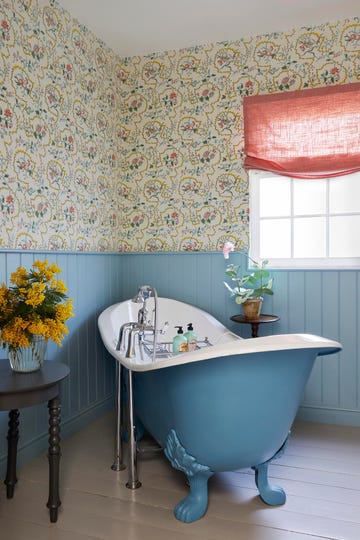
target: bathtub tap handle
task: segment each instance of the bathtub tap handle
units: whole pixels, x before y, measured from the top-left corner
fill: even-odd
[[[169,323],[170,322],[166,321],[163,326],[162,329],[159,330],[159,334],[164,335],[166,333],[168,326],[169,328]]]
[[[148,312],[145,305],[145,302],[143,306],[138,312],[138,323],[142,325],[146,323],[146,319]]]

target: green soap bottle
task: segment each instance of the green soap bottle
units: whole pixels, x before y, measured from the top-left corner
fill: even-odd
[[[192,351],[196,350],[198,337],[194,331],[192,323],[187,324],[187,331],[184,335],[187,340],[188,344],[188,351]]]
[[[173,339],[173,354],[177,354],[185,352],[187,352],[188,348],[188,343],[186,338],[184,335],[182,326],[176,326],[174,327],[179,329],[178,330],[177,334]]]

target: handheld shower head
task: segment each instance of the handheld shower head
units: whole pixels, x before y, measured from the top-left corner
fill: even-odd
[[[144,300],[143,295],[140,287],[137,293],[132,299],[131,301],[134,303],[143,303],[145,299]]]
[[[156,359],[157,333],[158,332],[157,325],[157,303],[158,297],[157,290],[153,287],[149,285],[144,285],[139,288],[137,293],[131,302],[137,303],[141,303],[144,305],[140,309],[138,313],[138,325],[140,326],[147,325],[147,330],[151,329],[153,332],[153,363]],[[147,314],[146,301],[152,296],[154,300],[153,317],[153,322],[152,325],[150,320],[147,324],[146,321]],[[131,331],[131,336],[133,333]]]
[[[148,298],[152,296],[156,296],[156,292],[155,292],[154,288],[148,285],[144,285],[139,288],[137,293],[133,299],[132,298],[132,302],[137,303],[144,303]]]

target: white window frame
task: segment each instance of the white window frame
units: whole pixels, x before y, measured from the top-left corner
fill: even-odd
[[[266,257],[269,261],[268,267],[276,269],[356,269],[360,269],[360,257],[353,257],[349,258],[341,257],[331,257],[327,256],[316,258],[276,258]],[[250,224],[250,239],[249,254],[251,258],[258,261],[262,259],[260,251],[260,218],[259,211],[260,207],[259,190],[260,179],[266,176],[274,177],[276,174],[266,172],[257,170],[248,170],[249,178]],[[292,220],[291,231],[291,245],[293,251],[293,239],[294,229]],[[328,203],[327,206],[326,220],[328,227],[329,221]],[[312,182],[317,180],[304,180]],[[359,214],[360,212],[360,200],[359,202]],[[294,215],[292,211],[291,221]],[[359,231],[359,243],[360,241],[360,229]],[[283,217],[279,215],[279,220]]]

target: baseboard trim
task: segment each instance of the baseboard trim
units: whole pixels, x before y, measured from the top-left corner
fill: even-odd
[[[324,423],[360,427],[360,410],[348,409],[338,409],[327,407],[305,406],[301,406],[296,417],[297,420],[312,422]]]
[[[110,410],[115,407],[115,403],[113,395],[103,400],[95,403],[68,419],[62,419],[61,424],[61,440],[66,439],[107,413]],[[47,430],[31,440],[18,445],[17,460],[17,469],[36,458],[47,451],[48,447],[48,432]],[[0,458],[0,477],[4,478],[6,474],[7,456],[5,455]]]

